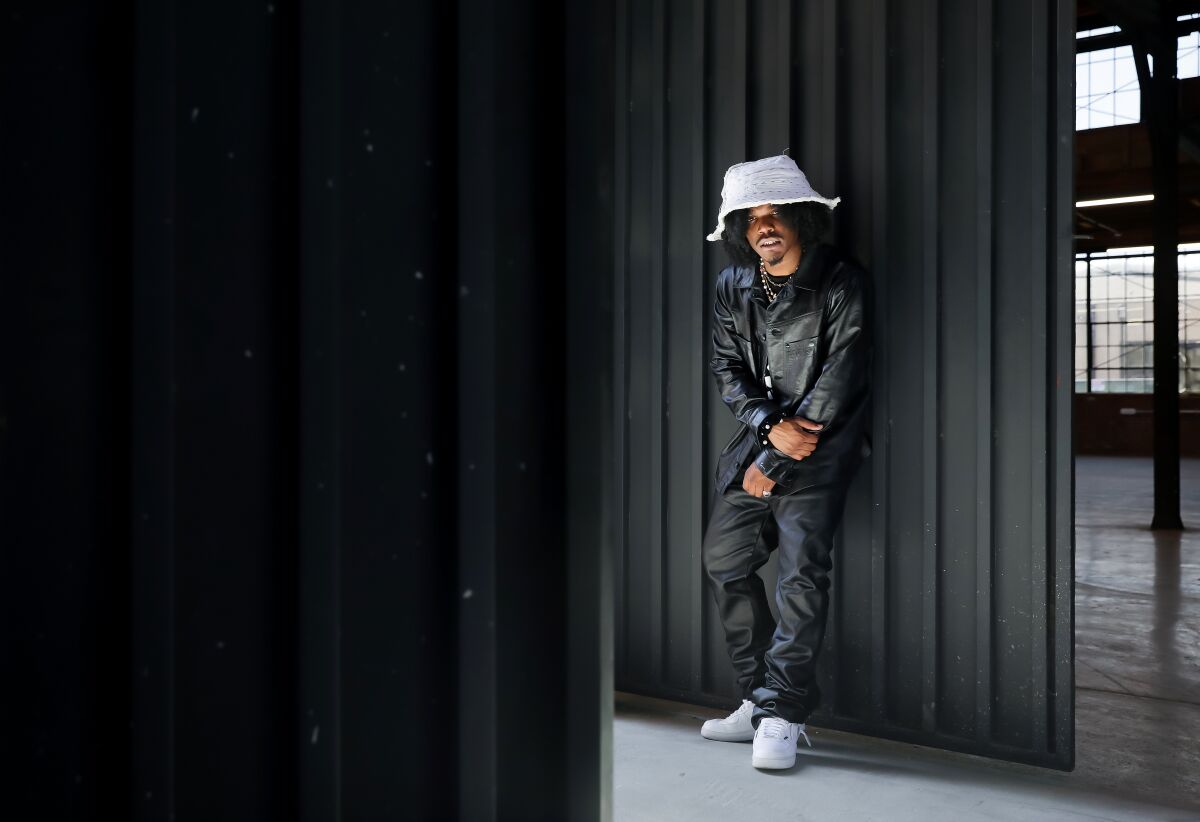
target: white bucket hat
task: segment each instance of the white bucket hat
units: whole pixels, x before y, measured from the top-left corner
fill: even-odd
[[[840,202],[840,197],[831,199],[821,196],[812,188],[804,174],[792,158],[786,155],[779,155],[733,165],[725,173],[722,191],[722,201],[716,228],[706,239],[710,241],[720,241],[723,232],[725,216],[736,210],[767,204],[777,204],[812,201],[823,203],[832,208]]]

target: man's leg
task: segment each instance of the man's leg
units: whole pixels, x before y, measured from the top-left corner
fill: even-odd
[[[735,670],[742,698],[750,700],[753,690],[764,683],[765,666],[764,656],[776,627],[761,578],[756,572],[768,559],[777,541],[777,528],[767,500],[752,496],[742,488],[742,475],[740,471],[724,492],[717,496],[705,531],[702,550],[702,565],[718,607],[732,664]]]
[[[824,635],[829,598],[828,593],[833,539],[844,509],[849,483],[842,482],[805,489],[770,500],[779,529],[779,576],[776,598],[780,619],[765,658],[767,668],[764,683],[755,689],[750,698],[755,704],[751,719],[755,729],[764,716],[773,715],[794,723],[804,723],[822,699],[815,675],[816,663]]]

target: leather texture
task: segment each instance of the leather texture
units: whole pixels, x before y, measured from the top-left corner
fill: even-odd
[[[721,271],[715,285],[711,369],[723,401],[741,424],[721,453],[715,473],[714,502],[752,454],[764,474],[778,483],[771,493],[780,495],[823,482],[857,464],[856,456],[867,456],[871,450],[868,423],[872,350],[871,325],[871,283],[865,270],[827,243],[819,243],[802,256],[800,267],[773,303],[768,301],[756,268],[730,265]],[[754,435],[762,421],[775,410],[787,417],[801,416],[823,424],[817,449],[807,459],[795,460],[771,446],[759,447]],[[774,397],[769,399],[763,377],[769,361]]]
[[[834,535],[842,516],[850,481],[871,449],[868,424],[872,346],[870,327],[871,286],[866,271],[823,242],[804,254],[799,268],[774,303],[769,303],[755,269],[730,265],[720,273],[715,289],[712,370],[723,399],[740,424],[718,460],[713,500],[702,549],[704,572],[716,601],[741,696],[754,701],[753,725],[769,714],[800,724],[820,704],[821,696],[815,677],[816,662],[824,636]],[[778,409],[785,417],[800,416],[825,424],[813,454],[795,461],[773,447],[762,448],[753,435],[764,418]],[[778,623],[771,613],[759,570],[775,549],[779,549]],[[777,484],[768,498],[754,497],[741,487],[752,458]],[[774,397],[768,397],[762,376],[769,361]]]
[[[755,728],[764,715],[773,715],[799,724],[822,702],[816,678],[816,664],[824,636],[829,600],[828,592],[834,536],[845,508],[849,479],[807,487],[791,494],[760,499],[740,488],[741,473],[722,494],[713,509],[705,533],[702,550],[704,573],[715,598],[741,697],[755,702],[751,718]],[[770,610],[763,581],[757,572],[777,548],[779,552],[778,586],[775,595],[780,618],[776,621]]]

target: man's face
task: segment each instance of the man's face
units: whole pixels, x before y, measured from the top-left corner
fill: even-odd
[[[788,252],[797,246],[797,238],[795,233],[781,218],[774,204],[766,204],[749,209],[748,223],[745,237],[753,250],[769,265],[777,265]]]

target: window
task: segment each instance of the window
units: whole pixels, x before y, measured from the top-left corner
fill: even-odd
[[[1076,54],[1076,130],[1140,122],[1140,92],[1131,45]]]
[[[1076,55],[1076,130],[1140,122],[1140,90],[1131,46],[1126,45],[1092,51],[1085,51]],[[1192,31],[1177,38],[1177,74],[1180,79],[1200,77],[1200,32]],[[1113,26],[1077,32],[1077,41],[1081,46],[1093,37],[1120,33],[1119,27]],[[1179,21],[1196,23],[1200,18],[1200,12],[1178,16]]]
[[[1153,249],[1143,248],[1077,254],[1075,275],[1075,329],[1074,364],[1076,392],[1153,393]],[[1179,327],[1180,365],[1179,386],[1181,392],[1200,393],[1200,243],[1179,246]]]

